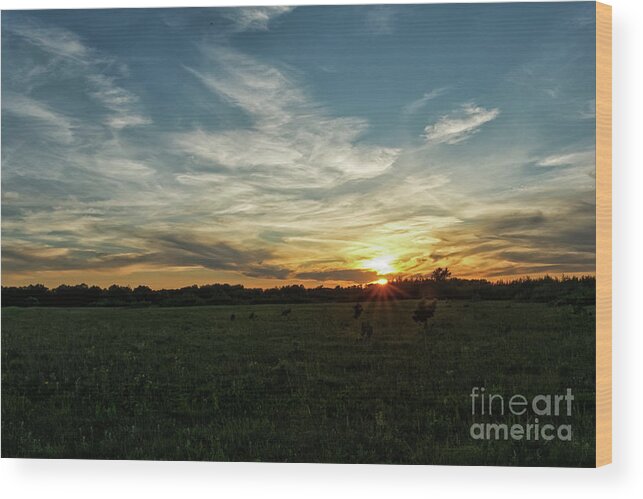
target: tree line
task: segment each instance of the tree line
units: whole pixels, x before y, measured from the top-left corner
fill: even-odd
[[[436,269],[432,274],[424,276],[398,277],[383,286],[376,284],[308,288],[301,285],[289,285],[265,289],[246,287],[242,285],[220,284],[195,285],[176,289],[166,289],[154,290],[147,286],[128,287],[114,284],[106,288],[84,284],[62,285],[51,289],[41,284],[16,287],[3,286],[1,292],[2,306],[84,307],[151,306],[179,306],[298,303],[382,301],[405,299],[508,300],[580,306],[595,304],[595,276],[522,278],[511,280],[491,281],[484,279],[464,279],[452,277],[448,269]]]

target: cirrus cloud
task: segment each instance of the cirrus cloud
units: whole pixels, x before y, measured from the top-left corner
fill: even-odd
[[[256,7],[233,8],[224,10],[224,16],[233,22],[237,31],[264,31],[268,30],[270,22],[275,18],[285,14],[293,10],[293,6],[258,6]]]
[[[442,116],[438,121],[433,124],[426,126],[424,130],[424,137],[428,143],[437,144],[445,143],[448,144],[456,144],[464,141],[477,132],[482,125],[493,120],[498,116],[500,112],[497,108],[489,109],[471,104],[465,104],[460,111],[450,114]]]
[[[400,149],[366,143],[361,140],[369,125],[364,119],[349,116],[339,117],[330,116],[321,106],[309,98],[297,80],[284,69],[260,62],[253,58],[232,50],[203,47],[202,50],[211,69],[207,72],[187,68],[201,83],[217,97],[230,105],[243,111],[252,121],[252,127],[234,128],[224,131],[206,131],[197,129],[175,135],[174,142],[179,149],[204,161],[211,167],[235,170],[252,170],[255,179],[260,179],[266,185],[295,188],[329,187],[350,179],[369,178],[382,173],[394,164]]]

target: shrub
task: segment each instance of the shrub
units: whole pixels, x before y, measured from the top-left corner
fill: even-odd
[[[436,310],[437,304],[437,300],[435,299],[431,300],[423,299],[418,303],[418,305],[412,316],[413,320],[418,323],[422,323],[426,329],[428,322],[434,315]]]

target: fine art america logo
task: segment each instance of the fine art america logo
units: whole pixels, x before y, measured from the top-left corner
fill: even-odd
[[[474,420],[482,418],[491,419],[495,422],[473,422],[470,428],[470,438],[477,440],[539,440],[550,441],[556,439],[563,441],[572,441],[572,424],[555,424],[555,417],[571,417],[574,398],[571,388],[567,388],[565,394],[540,394],[530,398],[520,394],[515,394],[507,398],[499,394],[487,394],[484,387],[473,387],[470,394],[471,402],[471,409]],[[519,422],[501,423],[496,421],[504,417],[515,421],[517,417],[526,420],[524,424]]]

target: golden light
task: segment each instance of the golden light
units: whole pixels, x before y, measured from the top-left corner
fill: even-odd
[[[384,257],[379,257],[368,260],[362,262],[362,267],[368,269],[375,270],[379,275],[393,273],[395,270],[392,265],[393,258],[388,256],[382,256]]]
[[[388,284],[388,279],[384,278],[381,278],[377,280],[376,283],[383,286],[384,285]]]

